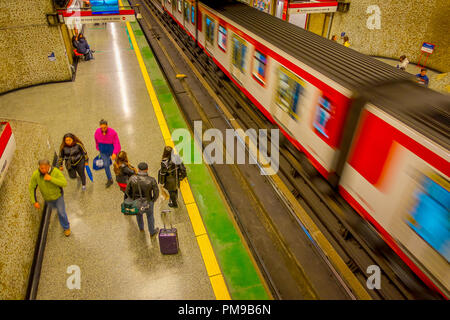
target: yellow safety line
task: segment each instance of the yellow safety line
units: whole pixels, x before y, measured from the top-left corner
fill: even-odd
[[[213,290],[217,300],[231,300],[231,298],[223,277],[209,238],[204,225],[187,179],[181,182],[180,188],[188,213],[201,253]],[[126,22],[127,27],[130,37],[146,86],[160,128],[166,145],[171,145],[174,149],[174,144],[160,105],[155,92],[133,32],[130,23]],[[119,3],[122,7],[122,1],[119,0]]]

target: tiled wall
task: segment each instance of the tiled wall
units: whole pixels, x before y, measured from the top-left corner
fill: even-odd
[[[49,26],[45,14],[55,12],[51,0],[28,0],[24,1],[12,0],[0,0],[0,93],[31,85],[55,81],[70,80],[72,76],[61,31],[59,26]],[[48,57],[53,52],[55,56],[55,61],[50,61]]]
[[[446,73],[450,68],[450,55],[449,51],[450,43],[450,9],[448,0],[350,0],[350,10],[346,13],[335,13],[331,33],[339,36],[342,32],[346,32],[350,39],[351,47],[366,54],[395,58],[405,54],[410,61],[417,62],[420,54],[420,50],[422,42],[429,42],[438,45],[435,51],[429,58],[427,66]],[[367,13],[368,7],[376,4],[380,10],[381,28],[370,30],[367,26],[367,20],[371,14]]]
[[[31,205],[28,187],[31,175],[37,168],[37,159],[48,158],[51,162],[53,158],[54,150],[49,143],[49,134],[46,127],[36,123],[4,119],[0,119],[0,121],[5,120],[10,122],[17,146],[13,157],[0,190],[0,300],[21,299],[25,298],[32,263],[42,215],[42,210],[37,210]],[[37,191],[39,201],[43,205],[43,199]]]

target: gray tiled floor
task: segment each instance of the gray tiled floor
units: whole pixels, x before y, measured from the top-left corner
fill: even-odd
[[[51,220],[38,294],[38,299],[215,299],[186,210],[183,206],[174,213],[174,222],[179,231],[181,252],[173,257],[160,255],[157,238],[151,240],[147,230],[140,234],[134,217],[125,217],[120,212],[120,204],[123,197],[117,185],[105,190],[106,178],[104,172],[94,172],[94,183],[88,182],[87,192],[82,193],[79,180],[70,180],[65,192],[66,206],[73,233],[69,238],[65,238],[54,211]],[[123,150],[128,151],[131,162],[135,165],[141,161],[147,161],[151,175],[155,176],[164,144],[134,52],[131,48],[124,24],[109,24],[105,30],[103,26],[90,26],[84,31],[90,44],[96,51],[95,60],[79,63],[76,82],[42,85],[9,93],[1,98],[0,116],[40,122],[48,126],[53,145],[58,148],[65,133],[71,132],[80,137],[85,144],[91,160],[96,154],[93,136],[99,120],[104,117],[119,134]],[[81,273],[81,289],[69,290],[65,284],[69,276],[66,269],[72,265],[80,266]],[[155,216],[157,226],[162,226],[157,210]]]

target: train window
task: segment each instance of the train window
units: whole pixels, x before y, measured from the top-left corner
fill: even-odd
[[[194,24],[195,24],[195,13],[194,6],[191,6],[191,23]]]
[[[182,0],[178,0],[177,3],[177,8],[180,13],[182,12]]]
[[[218,46],[224,51],[226,51],[227,33],[227,29],[220,25],[219,24],[218,41]]]
[[[327,124],[328,124],[331,117],[332,111],[332,107],[330,101],[324,97],[320,97],[319,100],[317,108],[316,117],[313,124],[314,128],[321,134],[327,138],[329,137],[328,133],[329,130]]]
[[[184,19],[187,21],[189,21],[190,17],[189,16],[189,5],[187,1],[185,1],[184,4]]]
[[[247,45],[245,41],[239,37],[235,35],[234,34],[232,44],[233,42],[232,61],[233,65],[237,68],[243,73],[245,72],[245,60],[247,49]]]
[[[267,56],[256,50],[255,49],[253,68],[253,75],[256,80],[262,84],[266,83],[265,82],[265,76],[267,60]]]
[[[450,213],[449,209],[450,205],[450,184],[448,180],[436,174],[429,176],[424,176],[420,187],[415,193],[416,203],[407,218],[407,224],[423,239],[436,250],[450,263],[450,250],[449,246],[450,238]]]
[[[276,92],[275,97],[276,104],[284,111],[290,115],[292,119],[297,120],[299,119],[298,110],[298,103],[303,92],[305,84],[305,82],[293,73],[282,67],[280,67],[278,74],[278,83]]]
[[[205,33],[206,37],[206,41],[207,41],[211,44],[215,43],[214,42],[214,38],[215,22],[209,16],[205,16],[205,21],[206,29]]]

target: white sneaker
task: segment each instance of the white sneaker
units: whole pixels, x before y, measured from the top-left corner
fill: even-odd
[[[85,191],[86,190],[86,186],[84,184],[82,187],[82,191]]]

